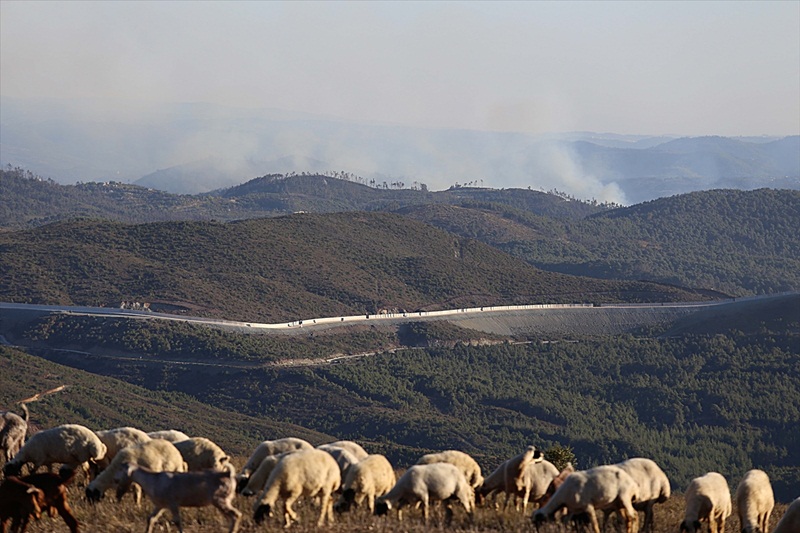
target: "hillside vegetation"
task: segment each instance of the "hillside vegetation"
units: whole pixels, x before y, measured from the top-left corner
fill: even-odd
[[[497,204],[473,203],[456,206],[426,206],[403,209],[403,214],[465,237],[476,238],[544,270],[609,279],[647,280],[715,290],[731,295],[766,294],[800,289],[800,233],[793,228],[800,227],[800,191],[762,189],[755,191],[716,190],[688,194],[606,211],[577,220],[558,220],[512,209]]]
[[[342,213],[325,215],[301,214],[271,219],[257,219],[230,223],[178,222],[132,225],[96,220],[62,222],[28,230],[0,234],[0,270],[7,273],[0,281],[0,301],[117,306],[123,301],[153,302],[191,310],[193,314],[248,321],[279,322],[317,317],[376,313],[383,309],[407,311],[538,302],[556,303],[622,301],[663,301],[699,299],[699,295],[673,287],[636,282],[603,281],[542,271],[476,240],[459,238],[423,223],[389,213]]]

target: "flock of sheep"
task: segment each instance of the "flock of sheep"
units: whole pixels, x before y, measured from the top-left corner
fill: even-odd
[[[523,512],[531,501],[539,506],[530,519],[536,530],[550,522],[601,533],[597,512],[602,511],[606,525],[612,513],[618,513],[628,533],[639,532],[639,511],[645,512],[641,530],[653,532],[653,506],[670,498],[670,482],[660,467],[650,459],[636,458],[577,472],[570,466],[560,472],[533,445],[503,463],[485,479],[477,462],[465,452],[450,450],[423,456],[397,479],[393,465],[382,455],[369,453],[353,441],[338,441],[315,447],[298,437],[264,441],[257,446],[238,475],[225,452],[209,439],[189,436],[176,430],[147,433],[131,426],[95,432],[81,425],[68,424],[41,431],[25,442],[26,408],[22,416],[0,411],[0,444],[5,455],[4,479],[0,488],[0,516],[3,533],[11,521],[11,530],[24,532],[30,519],[39,517],[45,509],[59,512],[72,533],[79,532],[79,525],[69,507],[64,487],[81,467],[91,479],[84,492],[88,501],[97,503],[109,489],[114,489],[118,500],[131,490],[138,505],[143,492],[155,506],[147,521],[147,532],[151,532],[162,513],[168,509],[181,532],[180,507],[214,506],[228,519],[230,532],[238,531],[242,513],[232,505],[237,493],[255,497],[252,516],[257,525],[274,516],[282,500],[282,521],[286,527],[299,520],[293,506],[299,498],[314,499],[319,508],[318,527],[334,522],[335,513],[345,513],[356,507],[365,507],[376,516],[396,511],[401,520],[404,507],[420,507],[427,523],[432,505],[441,502],[449,524],[455,504],[462,506],[471,523],[477,502],[485,504],[499,493],[506,493],[506,507],[514,499]],[[711,533],[721,533],[732,510],[731,494],[724,476],[713,472],[692,480],[685,494],[685,516],[679,530],[694,533],[707,521]],[[748,533],[766,533],[775,499],[766,473],[751,469],[740,482],[735,495],[741,531]],[[773,533],[800,533],[800,497],[791,504]],[[63,464],[59,474],[34,474],[39,467]],[[28,465],[31,474],[21,477],[23,466]]]

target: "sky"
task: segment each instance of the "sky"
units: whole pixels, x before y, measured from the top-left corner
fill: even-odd
[[[272,108],[354,120],[424,127],[535,133],[581,131],[650,135],[800,135],[800,1],[558,2],[442,2],[278,2],[90,2],[1,0],[0,5],[0,94],[8,98],[93,98],[145,102],[207,102],[247,108]]]

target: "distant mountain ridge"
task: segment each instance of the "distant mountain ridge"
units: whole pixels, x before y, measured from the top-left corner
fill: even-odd
[[[65,183],[112,180],[137,183],[171,193],[198,193],[236,185],[269,173],[341,171],[356,173],[369,179],[426,183],[430,190],[444,190],[452,185],[479,182],[494,188],[560,189],[578,198],[631,204],[670,195],[711,188],[754,189],[764,187],[800,189],[800,135],[780,139],[699,137],[677,139],[668,136],[624,135],[579,132],[547,135],[415,128],[386,124],[358,123],[339,119],[270,110],[250,110],[200,104],[181,104],[146,107],[105,102],[100,108],[90,102],[29,101],[3,98],[0,116],[0,164],[23,167]]]

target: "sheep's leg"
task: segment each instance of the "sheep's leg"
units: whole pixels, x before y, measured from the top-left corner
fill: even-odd
[[[134,501],[137,507],[141,507],[142,491],[141,486],[136,483],[133,483],[132,485]]]
[[[600,530],[599,524],[595,510],[593,506],[588,505],[585,512],[589,515],[591,526],[594,533],[601,533]]]
[[[152,533],[155,524],[166,509],[167,508],[162,508],[156,507],[153,512],[149,515],[147,524],[146,533]]]
[[[297,497],[293,495],[286,498],[284,504],[284,526],[289,527],[293,521],[297,520],[297,515],[292,508],[293,503],[296,501]]]
[[[429,500],[427,495],[425,495],[425,497],[421,500],[423,507],[423,511],[424,521],[427,526],[429,519]]]
[[[321,495],[320,511],[320,515],[317,524],[318,527],[323,526],[328,519],[332,523],[332,509],[329,508],[332,502],[329,494],[326,493]]]

